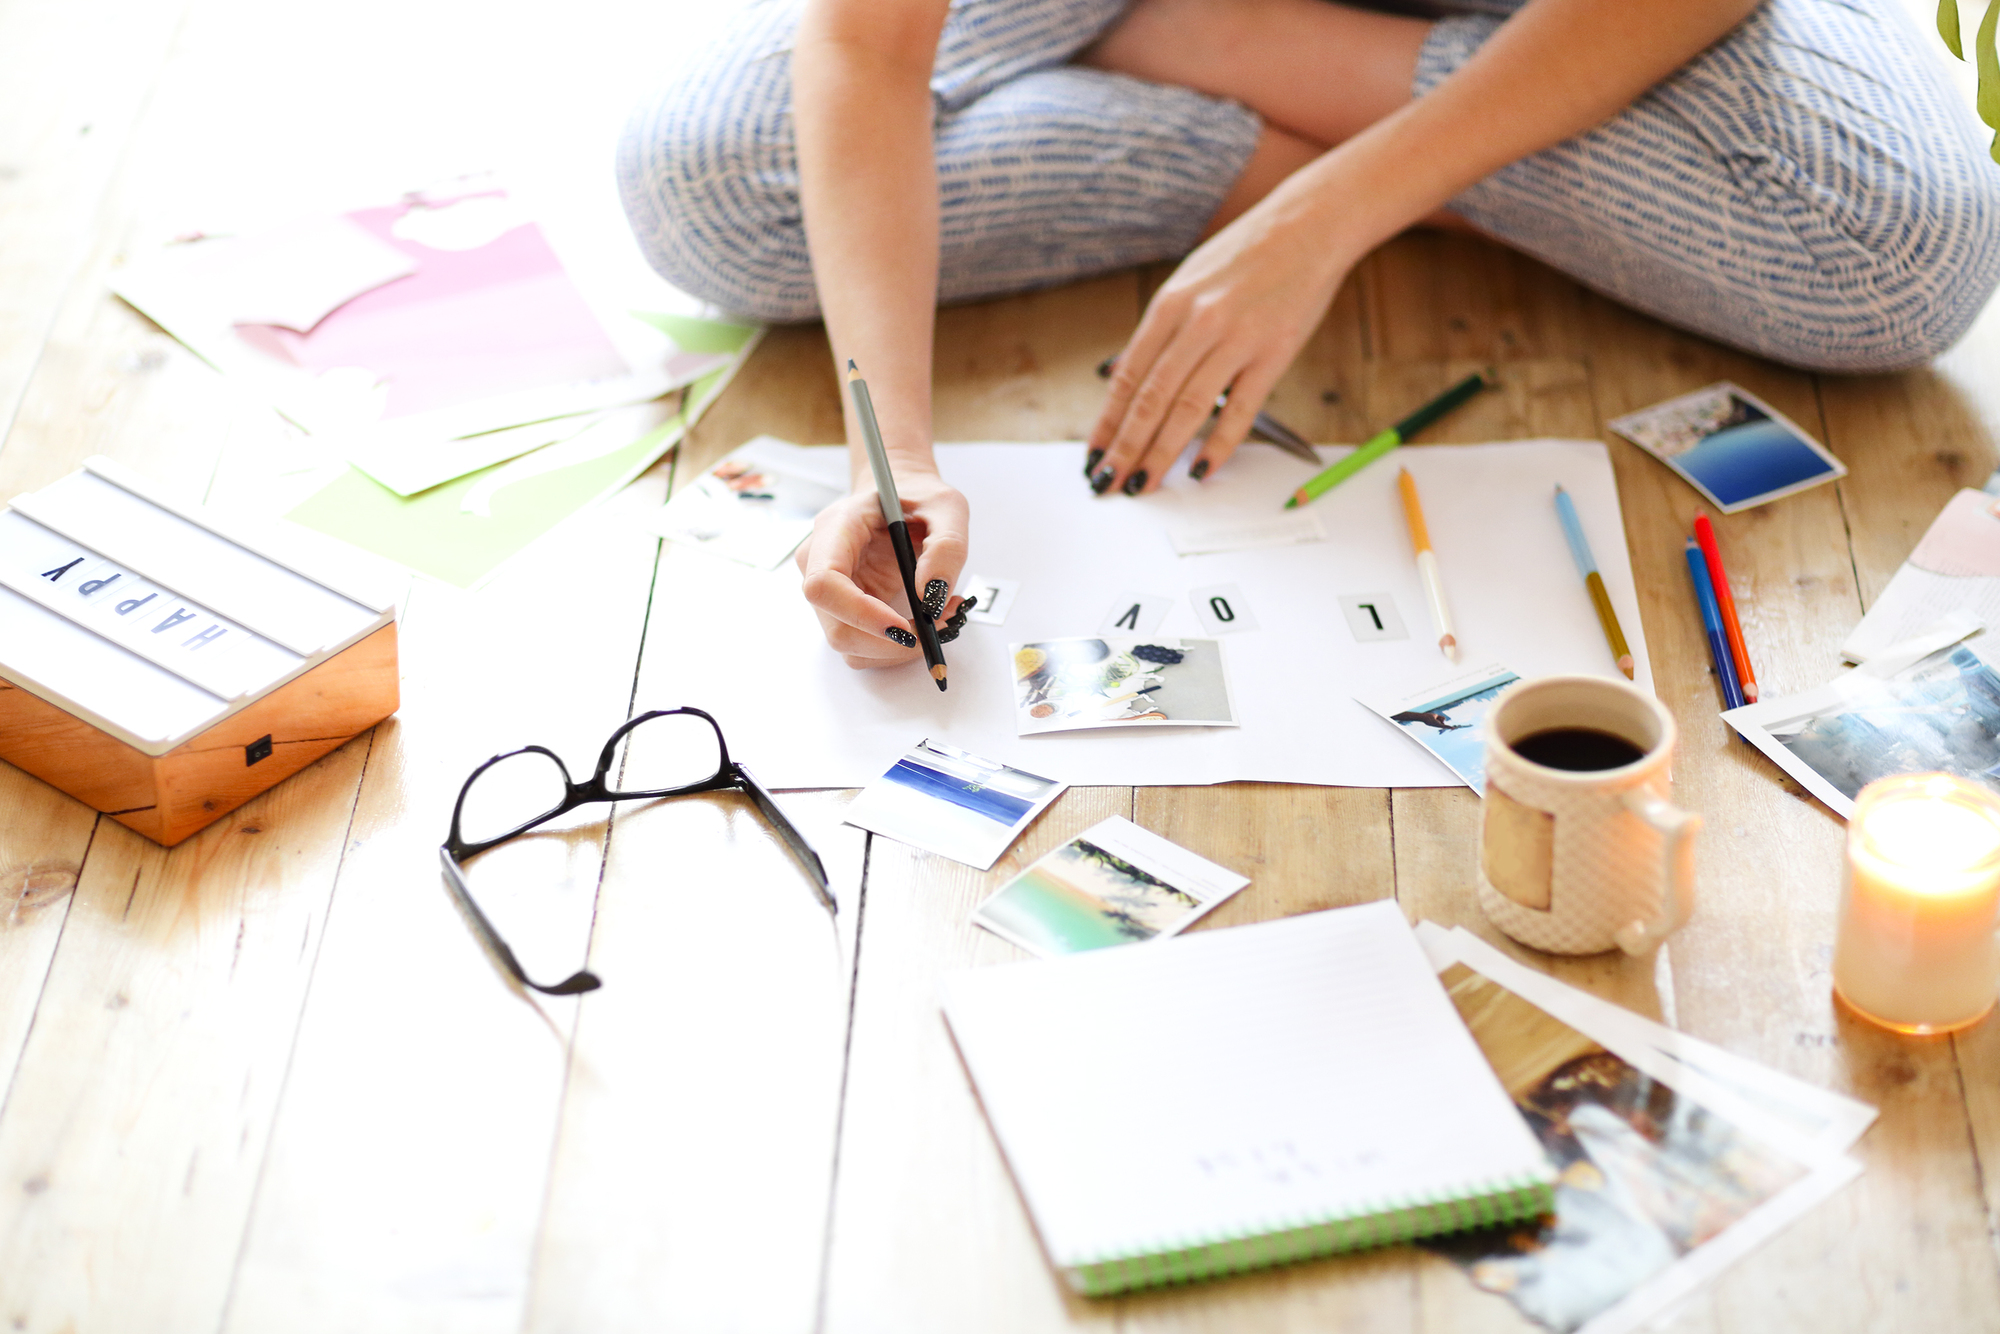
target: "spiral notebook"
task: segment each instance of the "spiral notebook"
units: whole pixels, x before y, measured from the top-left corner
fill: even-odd
[[[1552,1209],[1555,1172],[1456,1013],[1395,904],[1388,901],[1122,948],[956,974],[945,979],[944,1012],[995,1133],[1050,1257],[1076,1290],[1096,1296],[1538,1216]]]

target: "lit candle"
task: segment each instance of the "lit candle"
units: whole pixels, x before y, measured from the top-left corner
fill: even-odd
[[[1943,774],[1923,774],[1880,779],[1862,790],[1849,823],[1846,878],[1833,970],[1835,994],[1860,1015],[1897,1031],[1922,1034],[1952,1031],[1978,1021],[1994,1005],[2000,962],[1995,933],[2000,915],[2000,796],[1981,784]]]

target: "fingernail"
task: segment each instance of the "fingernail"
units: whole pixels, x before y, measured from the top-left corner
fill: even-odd
[[[913,648],[917,646],[917,639],[913,634],[899,627],[891,626],[884,631],[885,636],[900,646],[906,648]]]
[[[977,599],[969,598],[960,605],[946,624],[938,633],[939,643],[950,642],[956,639],[965,626],[967,615]]]
[[[1104,449],[1092,449],[1088,454],[1084,471],[1086,477],[1092,476],[1104,456]]]
[[[1142,491],[1148,479],[1148,471],[1141,469],[1129,476],[1122,489],[1127,496],[1136,496]]]
[[[1114,473],[1112,468],[1106,466],[1097,473],[1091,480],[1091,487],[1096,494],[1101,495],[1108,489],[1113,479]]]
[[[924,609],[933,620],[940,614],[949,595],[949,584],[941,579],[932,579],[926,586],[922,600]]]
[[[1209,473],[1211,462],[1207,457],[1197,459],[1190,469],[1189,475],[1193,480],[1200,481]]]

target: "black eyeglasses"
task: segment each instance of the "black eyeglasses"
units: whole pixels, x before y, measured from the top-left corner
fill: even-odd
[[[730,760],[719,725],[711,715],[695,707],[646,712],[620,725],[603,747],[592,779],[576,784],[560,758],[542,746],[530,746],[488,759],[469,775],[455,803],[449,835],[439,851],[446,884],[478,937],[516,982],[547,995],[574,995],[597,989],[602,982],[586,968],[551,987],[532,981],[470,894],[463,862],[585,804],[633,799],[661,798],[732,789],[744,792],[806,870],[820,902],[831,913],[838,912],[821,859],[747,768]],[[619,787],[610,786],[614,769]]]

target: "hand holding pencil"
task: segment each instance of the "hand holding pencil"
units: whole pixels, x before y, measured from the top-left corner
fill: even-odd
[[[891,529],[875,490],[865,444],[857,430],[853,451],[857,465],[856,491],[823,510],[794,559],[803,576],[803,592],[818,617],[828,644],[854,669],[904,666],[920,655],[918,620],[929,621],[941,645],[950,643],[965,625],[966,602],[949,594],[966,561],[969,508],[963,495],[944,481],[926,459],[897,453],[893,480],[900,499],[899,509],[916,563],[910,587],[906,586]]]

